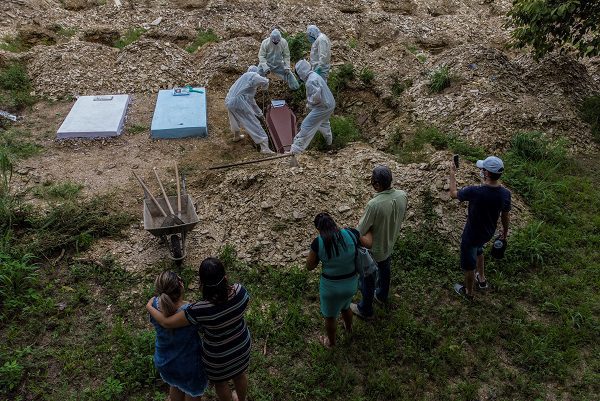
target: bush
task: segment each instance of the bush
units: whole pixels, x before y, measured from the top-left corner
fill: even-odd
[[[18,110],[31,105],[35,102],[35,98],[30,95],[31,89],[31,83],[25,67],[19,63],[12,63],[1,69],[0,70],[0,107],[10,109]]]
[[[305,58],[308,54],[311,48],[311,45],[307,38],[305,33],[301,32],[294,35],[290,35],[284,32],[283,31],[282,36],[287,40],[290,53],[290,61],[294,66],[297,61]]]
[[[190,53],[194,53],[197,49],[203,47],[207,43],[214,42],[218,42],[219,38],[211,28],[207,30],[198,30],[197,35],[193,42],[185,50]]]
[[[138,40],[147,30],[141,27],[137,28],[131,28],[119,39],[114,43],[114,47],[121,49]]]
[[[596,142],[600,143],[600,95],[590,97],[586,98],[581,106],[580,110],[582,119],[589,124],[590,124],[593,138]]]
[[[345,90],[348,86],[349,82],[353,80],[355,76],[354,66],[349,63],[345,63],[336,70],[331,72],[328,79],[328,85],[330,89],[336,98],[340,91]]]
[[[333,134],[333,141],[331,147],[328,147],[323,136],[319,134],[316,135],[311,144],[311,149],[316,149],[321,151],[332,150],[337,150],[343,148],[350,142],[361,140],[362,137],[360,132],[352,119],[340,116],[332,116],[330,120]]]
[[[371,85],[375,77],[375,75],[373,71],[367,67],[364,67],[360,72],[359,76],[361,81],[366,85]]]
[[[428,85],[430,92],[435,93],[439,93],[444,89],[450,86],[450,81],[451,81],[450,77],[449,68],[446,66],[441,66],[430,74],[430,80]]]

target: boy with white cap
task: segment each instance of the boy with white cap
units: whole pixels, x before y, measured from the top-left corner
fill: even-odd
[[[468,215],[461,239],[460,256],[461,267],[465,274],[465,285],[454,284],[455,291],[469,299],[473,299],[473,290],[477,281],[477,289],[482,290],[487,289],[488,285],[484,273],[484,264],[483,247],[495,234],[499,217],[501,218],[503,230],[500,235],[500,239],[505,240],[508,234],[509,222],[509,212],[511,208],[511,192],[500,184],[498,180],[504,171],[504,166],[502,160],[494,156],[490,156],[483,160],[478,160],[476,166],[481,169],[480,174],[483,180],[483,184],[478,186],[469,186],[458,190],[455,176],[456,166],[452,162],[449,179],[450,196],[461,201],[469,201]]]

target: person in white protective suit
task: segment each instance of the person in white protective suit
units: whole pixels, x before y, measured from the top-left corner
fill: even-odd
[[[327,81],[331,66],[331,42],[325,34],[321,33],[318,27],[314,25],[309,25],[307,28],[307,36],[310,43],[311,43],[310,62],[312,69],[326,81]]]
[[[299,133],[295,136],[290,152],[294,154],[300,153],[307,148],[318,130],[322,133],[328,146],[332,144],[333,137],[329,120],[335,109],[335,100],[332,93],[324,79],[314,71],[312,71],[309,63],[305,60],[300,60],[295,66],[296,72],[301,80],[305,82],[307,101],[306,107],[311,111],[302,122]]]
[[[278,76],[282,79],[286,81],[290,89],[295,90],[299,89],[299,84],[291,70],[290,65],[290,53],[288,43],[281,35],[279,29],[274,29],[271,33],[269,38],[267,38],[262,41],[259,53],[259,72],[265,77],[267,73],[271,72]]]
[[[255,97],[258,87],[268,88],[269,80],[258,73],[258,67],[254,66],[250,66],[247,72],[242,75],[231,87],[225,99],[225,105],[228,111],[230,124],[231,129],[234,135],[234,141],[239,141],[242,137],[240,130],[243,128],[251,137],[256,144],[260,145],[261,152],[269,154],[275,153],[269,147],[269,140],[267,135],[260,123],[259,118],[263,116],[262,110],[258,106],[255,100]]]

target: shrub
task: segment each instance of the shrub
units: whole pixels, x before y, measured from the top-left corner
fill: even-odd
[[[31,83],[25,67],[19,63],[12,63],[0,70],[0,106],[5,108],[18,110],[31,105],[35,102],[35,98],[30,95],[31,89]]]
[[[137,28],[131,28],[119,39],[114,43],[114,47],[121,49],[138,40],[147,30],[141,27]]]
[[[435,93],[439,93],[444,89],[450,86],[450,81],[451,81],[450,77],[449,68],[446,66],[441,66],[430,74],[430,80],[428,85],[430,92]]]
[[[589,124],[590,124],[593,138],[596,142],[600,143],[600,95],[597,95],[586,98],[581,106],[580,110],[582,119]]]
[[[331,147],[328,147],[323,136],[318,134],[316,135],[311,144],[311,148],[322,151],[331,150],[329,149],[337,150],[346,146],[349,142],[358,141],[362,137],[360,132],[352,119],[340,116],[332,116],[330,120],[333,134],[333,141]]]
[[[411,79],[406,79],[402,80],[397,77],[395,77],[392,84],[391,90],[394,97],[398,97],[402,95],[403,92],[407,89],[412,86],[413,82]]]
[[[27,51],[30,47],[25,44],[22,39],[18,36],[12,37],[14,36],[6,36],[2,38],[2,43],[0,43],[0,49],[11,52],[22,52]]]
[[[197,35],[193,42],[185,50],[190,53],[194,53],[197,49],[202,47],[207,43],[214,42],[218,42],[219,38],[216,34],[212,29],[206,30],[198,30]]]
[[[360,72],[359,76],[361,81],[364,83],[362,84],[368,85],[372,84],[373,81],[375,77],[375,75],[373,71],[367,67],[364,67]]]
[[[330,89],[333,93],[336,98],[339,92],[347,88],[350,81],[354,79],[355,75],[354,66],[349,63],[345,63],[336,70],[331,72],[328,79],[328,85]]]
[[[294,64],[301,59],[304,59],[307,55],[311,48],[311,45],[307,38],[305,33],[301,32],[294,35],[290,35],[284,32],[283,31],[282,36],[287,40],[290,53],[290,60],[291,64]]]
[[[23,374],[24,368],[15,360],[5,362],[3,366],[0,367],[0,392],[3,393],[7,390],[10,391],[16,388],[19,384],[21,380]]]

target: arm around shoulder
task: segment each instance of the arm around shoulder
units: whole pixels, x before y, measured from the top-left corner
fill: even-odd
[[[160,325],[165,328],[178,328],[187,326],[190,324],[185,316],[185,312],[183,311],[178,312],[166,318],[162,312],[154,308],[152,304],[154,298],[151,298],[147,304],[146,308],[150,314],[158,323]]]

